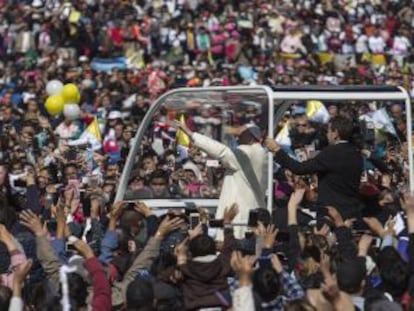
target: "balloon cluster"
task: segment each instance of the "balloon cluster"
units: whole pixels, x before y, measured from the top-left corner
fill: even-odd
[[[54,116],[58,115],[63,112],[63,114],[67,119],[74,120],[78,119],[80,115],[80,109],[78,105],[80,101],[80,92],[78,88],[74,83],[70,83],[63,85],[63,83],[58,80],[52,80],[47,83],[46,87],[46,91],[49,96],[46,100],[45,105],[46,110],[50,115]]]

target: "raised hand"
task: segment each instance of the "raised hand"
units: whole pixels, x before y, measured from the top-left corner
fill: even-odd
[[[20,223],[26,227],[30,230],[37,236],[45,235],[47,233],[45,232],[44,232],[42,224],[40,218],[30,210],[25,210],[21,212],[20,217]]]
[[[169,214],[164,219],[159,226],[155,236],[159,239],[163,239],[171,232],[178,229],[184,224],[184,220],[182,218],[176,217],[170,218]]]
[[[73,244],[74,246],[85,259],[88,259],[94,257],[95,255],[91,247],[81,239],[77,239]]]
[[[121,201],[119,202],[115,202],[113,205],[111,210],[109,214],[109,218],[114,220],[118,220],[128,203]]]
[[[315,229],[313,230],[315,235],[320,235],[325,237],[325,239],[328,235],[330,231],[330,229],[328,225],[327,224],[323,224],[323,225],[318,231],[317,227],[313,228]]]
[[[23,285],[24,281],[32,266],[33,262],[31,259],[28,260],[14,267],[14,272],[13,281],[14,285],[16,283],[20,285]]]
[[[193,229],[188,230],[189,239],[192,240],[203,233],[202,223],[200,223]]]
[[[291,195],[288,203],[288,207],[291,208],[297,208],[302,201],[305,193],[305,188],[297,188],[299,189],[295,189],[295,190]]]
[[[243,257],[241,253],[238,251],[234,251],[232,254],[230,262],[232,268],[236,273],[238,275],[239,281],[241,286],[248,286],[251,282],[251,276],[253,272],[254,268],[254,265],[257,259],[255,256],[245,256]]]
[[[226,224],[231,224],[238,213],[239,211],[239,207],[237,203],[233,203],[230,207],[226,207],[224,212],[223,219],[223,223]]]
[[[270,152],[275,153],[279,151],[281,149],[279,145],[275,140],[276,139],[270,138],[272,137],[268,137],[264,140],[264,144],[265,146]]]
[[[134,209],[138,212],[142,214],[145,218],[149,217],[152,213],[151,208],[148,207],[145,203],[141,202],[137,202],[135,205]]]
[[[276,227],[275,229],[275,225],[271,224],[266,227],[264,236],[265,246],[267,248],[273,248],[273,247],[275,243],[276,237],[279,230]]]
[[[31,259],[28,260],[14,267],[13,284],[13,296],[16,297],[21,297],[22,291],[23,285],[24,287],[24,282],[31,268],[33,263]]]

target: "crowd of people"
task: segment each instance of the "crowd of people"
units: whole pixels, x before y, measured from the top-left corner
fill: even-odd
[[[414,1],[330,1],[158,0],[154,1],[100,0],[28,0],[0,2],[0,310],[130,310],[236,310],[413,310],[414,197],[406,191],[409,175],[406,112],[403,104],[383,103],[394,129],[379,133],[367,128],[363,116],[377,110],[374,103],[347,105],[325,103],[331,119],[344,118],[353,122],[355,137],[346,137],[361,156],[361,178],[352,175],[352,197],[340,197],[342,206],[328,206],[346,186],[342,175],[326,177],[328,171],[342,163],[335,158],[314,157],[332,141],[333,123],[316,122],[306,114],[305,103],[297,102],[285,115],[281,128],[287,123],[289,146],[267,144],[268,150],[275,152],[275,189],[267,189],[274,198],[273,210],[252,207],[256,219],[249,219],[241,231],[231,224],[250,215],[239,188],[235,186],[216,218],[203,208],[184,211],[173,209],[161,216],[143,203],[113,202],[136,129],[157,97],[172,88],[197,86],[343,84],[403,86],[414,96]],[[183,116],[175,115],[181,122],[178,131],[170,123],[171,111],[161,109],[152,122],[128,181],[125,199],[180,198],[220,198],[222,204],[231,179],[227,176],[238,169],[240,178],[246,174],[239,165],[224,168],[211,154],[222,160],[225,155],[218,150],[208,153],[215,145],[202,142],[202,134],[220,141],[225,135],[239,136],[248,128],[258,148],[264,135],[263,112],[251,107],[230,114],[213,105],[202,107],[194,104]],[[81,117],[75,120],[61,115],[49,116],[44,106],[47,82],[54,79],[76,84],[81,91]],[[92,146],[75,143],[94,121],[98,124],[94,133],[100,144]],[[293,165],[279,147],[303,163]],[[190,214],[198,214],[198,224],[192,222]],[[230,142],[243,144],[244,139],[240,137]],[[333,142],[344,142],[339,134]],[[253,130],[252,121],[261,128]]]

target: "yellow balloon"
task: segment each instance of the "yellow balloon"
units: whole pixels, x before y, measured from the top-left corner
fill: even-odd
[[[45,107],[48,113],[53,116],[60,114],[63,110],[64,104],[64,100],[61,95],[52,95],[47,98],[45,103]]]
[[[80,101],[80,93],[78,88],[75,84],[71,83],[65,85],[64,86],[61,93],[62,96],[65,104],[68,103],[79,103]]]

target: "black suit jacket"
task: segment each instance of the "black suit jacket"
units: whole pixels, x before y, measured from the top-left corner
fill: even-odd
[[[347,218],[352,217],[357,217],[361,207],[361,203],[359,197],[359,189],[361,176],[363,169],[363,159],[360,153],[352,144],[346,142],[328,146],[324,149],[313,159],[303,162],[296,161],[290,157],[282,150],[278,151],[275,155],[275,159],[281,166],[290,170],[295,174],[300,175],[312,174],[316,173],[318,177],[318,199],[319,203],[336,207],[343,217]]]

